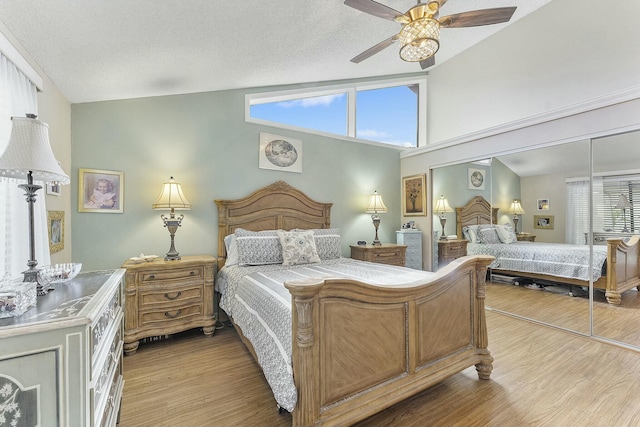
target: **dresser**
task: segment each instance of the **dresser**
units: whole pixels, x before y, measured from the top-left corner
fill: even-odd
[[[181,260],[166,261],[158,258],[150,262],[135,263],[130,260],[121,265],[126,269],[125,280],[126,313],[125,317],[124,350],[126,355],[136,354],[141,338],[167,335],[202,326],[205,336],[212,336],[215,330],[216,320],[214,316],[214,274],[217,261],[215,257],[207,255],[196,255],[194,256],[182,256]]]
[[[82,273],[66,283],[53,285],[54,290],[43,296],[38,297],[36,306],[32,307],[20,316],[0,319],[0,388],[11,393],[13,405],[3,407],[2,414],[7,425],[77,426],[100,427],[117,425],[124,382],[122,373],[123,333],[123,269],[114,270]],[[3,403],[8,403],[6,395]]]
[[[423,262],[422,257],[422,232],[419,230],[406,229],[408,230],[403,230],[397,231],[397,244],[407,246],[405,257],[405,266],[411,268],[421,270]]]
[[[395,244],[382,244],[380,245],[351,245],[351,258],[364,261],[401,266],[405,266],[405,254],[407,246]]]
[[[456,259],[467,255],[467,245],[468,241],[465,239],[459,239],[457,240],[438,240],[438,268],[441,268],[448,264],[452,261]]]

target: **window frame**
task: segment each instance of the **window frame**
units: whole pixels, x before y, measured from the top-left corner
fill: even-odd
[[[419,148],[427,145],[427,76],[396,78],[336,85],[318,86],[311,89],[305,88],[266,92],[258,92],[245,95],[245,122],[281,128],[338,139],[404,150]],[[418,114],[417,127],[418,135],[416,147],[406,147],[355,137],[356,131],[356,95],[358,91],[373,90],[399,86],[407,86],[409,85],[418,85]],[[290,101],[307,98],[333,95],[347,93],[347,135],[343,135],[266,120],[251,117],[251,105]]]

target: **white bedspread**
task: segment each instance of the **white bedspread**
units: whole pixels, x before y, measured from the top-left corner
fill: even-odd
[[[594,281],[598,280],[602,275],[607,253],[607,246],[593,246],[593,264],[590,270],[590,256],[589,245],[577,245],[554,243],[524,242],[516,242],[508,244],[479,244],[469,243],[467,247],[468,255],[491,255],[496,258],[489,268],[544,274],[558,277],[578,279],[588,281],[592,272]]]
[[[296,266],[269,265],[241,267],[237,266],[225,267],[219,272],[216,281],[216,288],[221,294],[220,307],[232,318],[252,344],[257,355],[259,363],[279,405],[289,411],[293,410],[296,404],[297,396],[293,380],[291,357],[292,352],[291,299],[290,293],[284,286],[285,281],[307,278],[347,278],[382,286],[409,286],[425,282],[433,273],[381,264],[368,263],[347,258],[340,258],[319,263]]]

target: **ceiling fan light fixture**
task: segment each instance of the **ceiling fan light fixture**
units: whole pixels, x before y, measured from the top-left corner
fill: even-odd
[[[437,20],[429,18],[422,18],[412,21],[404,26],[398,35],[398,39],[403,45],[400,51],[400,58],[409,62],[418,62],[426,59],[434,55],[439,50],[439,37],[440,27]]]

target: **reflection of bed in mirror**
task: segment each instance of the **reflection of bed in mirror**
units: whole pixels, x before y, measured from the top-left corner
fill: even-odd
[[[486,267],[492,259],[485,256],[460,258],[436,273],[342,258],[340,254],[324,258],[320,263],[285,266],[283,262],[257,266],[244,265],[238,239],[262,232],[255,240],[267,239],[272,230],[314,229],[314,240],[330,227],[330,203],[319,203],[283,182],[277,182],[238,200],[218,200],[219,259],[220,271],[216,279],[216,288],[221,294],[220,306],[228,313],[243,341],[260,364],[275,394],[278,388],[286,398],[276,397],[279,406],[292,411],[293,425],[347,425],[373,414],[473,365],[481,378],[489,378],[493,360],[489,352],[484,309]],[[225,249],[226,236],[235,236],[238,253]],[[361,270],[358,276],[338,275],[339,269]],[[406,274],[412,274],[413,282],[407,283]],[[236,255],[238,263],[231,261]]]
[[[621,293],[640,286],[639,259],[640,236],[634,236],[628,239],[618,238],[607,239],[606,246],[593,246],[593,265],[590,266],[591,253],[589,245],[576,245],[556,243],[526,242],[518,242],[514,235],[511,239],[503,226],[491,227],[497,223],[498,208],[494,208],[480,195],[470,200],[465,206],[456,208],[457,220],[457,232],[459,236],[469,236],[468,254],[480,254],[493,255],[496,259],[490,266],[491,271],[502,274],[581,286],[589,286],[590,274],[593,274],[595,288],[604,290],[608,303],[616,305],[621,304]],[[468,233],[492,227],[495,230],[480,231],[486,239],[478,241],[477,235]]]

